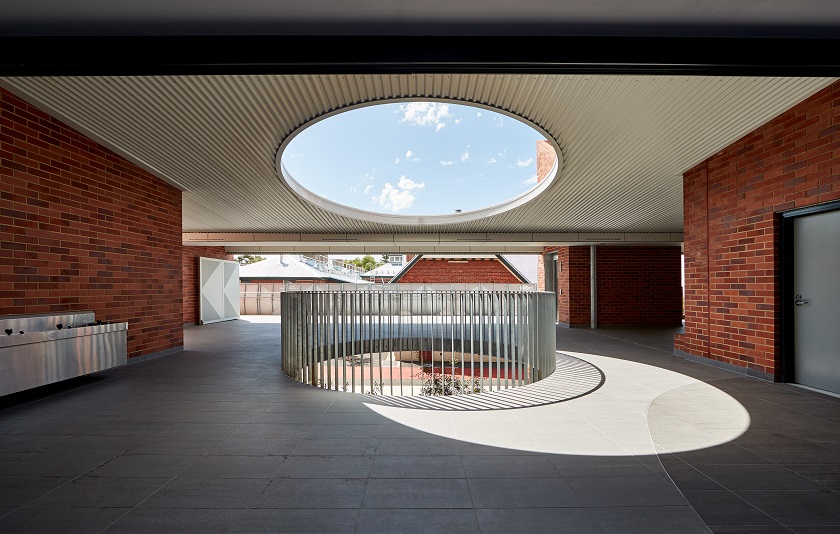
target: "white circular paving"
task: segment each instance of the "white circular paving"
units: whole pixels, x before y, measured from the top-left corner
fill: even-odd
[[[464,411],[517,409],[566,401],[586,395],[598,389],[604,382],[604,374],[595,365],[570,355],[557,352],[557,369],[549,376],[537,382],[523,386],[475,394],[451,396],[386,396],[368,395],[371,403],[386,406],[430,410]]]

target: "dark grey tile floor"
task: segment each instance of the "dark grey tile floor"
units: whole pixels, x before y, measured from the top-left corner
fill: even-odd
[[[673,371],[708,383],[736,399],[749,413],[750,427],[738,437],[711,447],[653,455],[548,454],[508,447],[493,447],[424,432],[373,412],[360,396],[317,389],[290,381],[279,370],[279,324],[243,320],[185,328],[186,351],[0,399],[0,532],[167,532],[389,533],[432,532],[577,533],[840,532],[840,399],[788,385],[768,383],[674,357],[669,352],[672,330],[558,330],[558,349],[608,357]],[[587,429],[566,428],[570,435]]]

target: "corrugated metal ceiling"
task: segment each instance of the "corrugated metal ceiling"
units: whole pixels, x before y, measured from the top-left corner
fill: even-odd
[[[409,233],[418,232],[682,232],[682,172],[832,82],[836,78],[806,78],[608,75],[442,74],[400,75],[250,75],[115,77],[41,77],[0,79],[1,85],[183,189],[183,227],[186,232]],[[287,135],[313,119],[344,107],[396,98],[446,99],[492,106],[522,117],[546,130],[563,150],[564,168],[548,189],[530,203],[481,220],[434,226],[384,224],[337,215],[302,200],[278,178],[274,165],[275,151]]]

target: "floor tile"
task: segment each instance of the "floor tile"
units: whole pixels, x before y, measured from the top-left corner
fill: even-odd
[[[445,456],[441,455],[435,456],[391,456],[379,454],[375,458],[370,474],[370,478],[466,478],[462,456]]]
[[[729,490],[690,490],[682,492],[686,498],[705,522],[710,525],[760,525],[781,526],[778,522]]]
[[[138,505],[165,485],[170,479],[158,478],[116,477],[81,477],[73,480],[61,486],[41,497],[31,502],[31,506],[46,508],[101,508],[124,507],[131,508]]]
[[[481,534],[488,532],[480,527],[475,511],[471,509],[379,509],[365,508],[360,511],[355,531],[373,534],[390,534],[398,532],[402,534],[425,534],[429,532],[445,532],[463,534]],[[508,533],[514,532],[508,529]]]
[[[374,456],[291,456],[286,458],[275,472],[274,476],[280,478],[311,478],[315,479],[326,478],[361,478],[365,479],[371,476],[371,470],[374,463]]]
[[[8,507],[11,506],[23,506],[44,495],[69,482],[73,478],[67,477],[18,476],[0,476],[0,506]]]
[[[264,479],[271,478],[277,471],[285,458],[281,456],[226,456],[214,455],[199,458],[178,476],[182,478],[251,479],[249,478]]]
[[[98,508],[83,507],[75,508],[66,507],[54,508],[32,507],[22,507],[0,519],[0,531],[9,533],[18,532],[100,532],[132,509],[116,507]]]
[[[200,457],[189,455],[123,455],[115,458],[87,473],[86,476],[97,477],[112,477],[171,478],[178,475],[187,469],[197,461]]]
[[[671,483],[655,476],[644,477],[606,477],[572,478],[566,479],[568,483],[581,498],[586,505],[592,507],[668,506],[680,506],[688,505],[679,489]]]
[[[437,509],[446,508],[472,508],[473,504],[470,499],[470,490],[465,479],[424,479],[369,479],[363,503],[363,508],[391,508],[402,509],[425,508]]]
[[[230,479],[188,478],[178,477],[161,488],[157,492],[141,504],[144,508],[245,508],[268,486],[268,479]]]
[[[368,481],[363,479],[298,479],[274,478],[265,488],[250,504],[250,508],[286,508],[291,509],[324,508],[328,509],[343,508],[360,508],[365,492],[365,487]]]
[[[593,508],[592,512],[607,533],[618,534],[709,534],[709,529],[692,508],[687,506],[658,506]]]
[[[469,479],[469,486],[473,502],[476,508],[516,509],[521,508],[563,508],[567,507],[578,508],[587,506],[581,498],[564,479],[554,478],[541,478],[537,479]]]

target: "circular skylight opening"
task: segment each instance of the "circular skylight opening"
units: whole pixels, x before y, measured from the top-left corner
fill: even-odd
[[[543,130],[514,116],[486,106],[456,104],[448,101],[407,100],[358,106],[326,115],[305,125],[288,137],[278,150],[276,162],[278,173],[284,182],[306,200],[331,211],[362,220],[410,224],[437,224],[472,220],[501,213],[527,202],[547,187],[563,165],[559,149]]]

